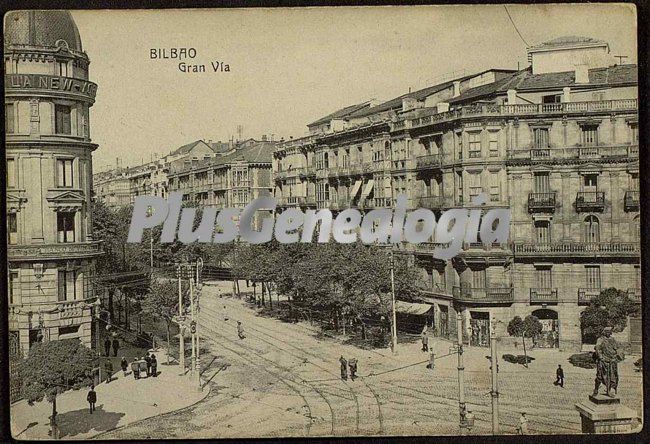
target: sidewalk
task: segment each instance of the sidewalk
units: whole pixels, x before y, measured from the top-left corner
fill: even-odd
[[[123,426],[143,419],[184,408],[196,403],[206,397],[210,390],[208,385],[199,393],[194,379],[190,375],[180,376],[177,363],[166,364],[166,351],[158,350],[155,354],[159,363],[158,368],[158,376],[135,380],[129,369],[125,378],[121,370],[115,373],[110,384],[102,383],[95,389],[97,393],[96,410],[91,416],[86,398],[89,388],[65,392],[57,398],[57,419],[62,439],[88,439],[100,433]],[[11,406],[11,424],[12,436],[17,439],[48,439],[49,421],[53,406],[44,400],[30,407],[24,400]]]

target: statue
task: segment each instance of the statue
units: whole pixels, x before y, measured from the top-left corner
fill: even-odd
[[[616,394],[619,378],[617,364],[624,359],[623,353],[619,349],[619,345],[615,339],[611,337],[612,331],[612,327],[607,327],[603,329],[602,335],[598,339],[596,343],[594,355],[597,367],[597,371],[593,395],[597,396],[600,385],[604,384],[606,388],[606,395],[612,397],[609,390],[614,389]]]

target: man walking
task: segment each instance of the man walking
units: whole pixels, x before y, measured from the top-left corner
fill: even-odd
[[[245,338],[244,329],[242,324],[241,321],[237,321],[237,332],[240,339],[244,339]]]
[[[554,385],[558,385],[561,387],[563,387],[564,381],[564,374],[561,365],[558,365],[558,367],[556,371],[556,380],[554,384]]]
[[[112,344],[114,355],[112,356],[117,357],[118,352],[119,348],[119,340],[115,337],[112,342]]]
[[[87,400],[89,403],[90,414],[92,414],[95,410],[95,406],[97,398],[97,397],[96,393],[94,389],[94,385],[91,385],[90,391],[88,392],[87,396]]]
[[[123,371],[123,374],[126,378],[127,373],[128,363],[125,357],[123,357],[120,363],[120,365]]]
[[[112,379],[113,367],[112,362],[108,359],[107,359],[104,366],[105,368],[106,378],[105,382],[108,384]]]
[[[144,358],[144,359],[146,363],[146,372],[147,376],[150,376],[151,374],[151,359],[148,352],[147,353]]]
[[[356,358],[351,358],[348,363],[350,372],[350,376],[353,382],[356,379],[357,365],[358,362]]]
[[[131,368],[134,376],[134,379],[139,379],[140,375],[140,364],[138,359],[137,356],[131,364]]]
[[[105,355],[107,358],[110,354],[110,352],[111,342],[109,338],[106,338],[104,342]]]
[[[518,425],[517,430],[518,434],[523,435],[527,435],[528,433],[528,420],[525,412],[521,412],[521,416],[520,416]]]
[[[348,377],[348,363],[346,359],[341,355],[340,359],[339,360],[340,364],[341,378],[342,380],[347,381]]]
[[[153,377],[157,377],[157,360],[154,354],[152,352],[151,357],[151,374]]]
[[[427,326],[425,325],[424,329],[423,329],[421,334],[422,348],[422,352],[428,352],[429,349],[428,344],[428,335]]]

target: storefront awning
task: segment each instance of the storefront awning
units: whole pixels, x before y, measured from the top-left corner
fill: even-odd
[[[428,304],[416,303],[412,303],[401,301],[395,301],[395,310],[400,313],[415,315],[423,315],[433,308],[433,305]]]
[[[374,183],[374,179],[373,181],[372,179],[368,181],[365,186],[362,195],[362,199],[364,199],[369,195],[372,190]]]
[[[362,184],[362,182],[361,180],[357,180],[354,185],[353,185],[351,194],[350,195],[350,199],[354,199],[355,195],[356,196],[360,189]]]

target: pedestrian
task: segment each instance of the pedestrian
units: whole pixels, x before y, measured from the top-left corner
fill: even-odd
[[[341,355],[340,359],[339,360],[340,363],[341,379],[347,381],[348,377],[348,363],[346,359]]]
[[[435,367],[435,354],[433,350],[432,349],[429,355],[429,362],[426,367],[433,370]]]
[[[126,378],[127,373],[128,363],[125,357],[122,357],[121,363],[120,364],[123,371],[123,374]]]
[[[137,356],[131,364],[131,368],[134,376],[134,379],[139,379],[140,375],[139,365],[139,361]]]
[[[117,357],[118,352],[120,344],[119,345],[119,340],[115,337],[112,342],[114,357]]]
[[[154,354],[152,352],[151,357],[151,374],[153,377],[157,377],[157,360]]]
[[[521,435],[527,435],[528,433],[528,420],[525,412],[521,412],[517,429],[518,434]]]
[[[427,326],[425,326],[421,334],[422,348],[422,352],[428,352],[429,348],[428,346],[428,342],[429,338],[428,337]]]
[[[563,387],[564,381],[564,374],[561,365],[558,365],[558,367],[556,371],[556,380],[554,383],[554,385],[558,385],[561,387]]]
[[[358,362],[356,358],[351,358],[348,363],[350,372],[350,376],[353,381],[356,379],[357,375],[356,376]]]
[[[113,366],[112,362],[108,359],[107,359],[104,366],[105,368],[106,376],[106,380],[105,380],[107,384],[112,380]]]
[[[104,342],[105,355],[107,358],[110,354],[110,350],[111,344],[110,338],[106,338],[106,339]]]
[[[144,359],[146,363],[146,372],[147,376],[150,376],[151,374],[151,359],[149,355],[149,353],[147,353],[144,358]]]
[[[89,402],[89,406],[90,414],[92,414],[95,410],[95,405],[97,400],[97,396],[95,391],[94,389],[95,385],[91,385],[91,387],[87,395],[87,401]]]
[[[237,321],[237,332],[240,339],[244,339],[245,338],[244,329],[242,324],[241,321]]]

